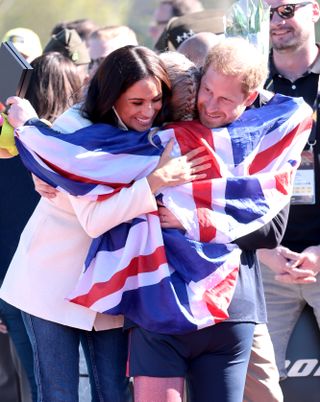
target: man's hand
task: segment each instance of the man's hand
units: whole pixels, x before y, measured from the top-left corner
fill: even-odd
[[[297,260],[293,261],[288,261],[287,271],[287,275],[282,275],[276,278],[278,280],[285,283],[300,283],[304,284],[316,282],[316,276],[320,270],[320,246],[312,246],[307,248],[302,252]]]
[[[304,284],[313,283],[316,281],[315,274],[308,266],[301,266],[302,261],[304,261],[303,257],[303,253],[298,253],[282,246],[280,246],[275,249],[270,250],[268,249],[264,249],[258,250],[258,256],[259,260],[270,268],[276,274],[275,279],[282,283],[293,284]]]
[[[288,261],[295,261],[300,258],[300,254],[294,252],[287,248],[282,246],[278,246],[277,248],[273,249],[259,249],[257,252],[258,257],[261,262],[266,265],[274,272],[277,274],[283,274],[287,272]]]

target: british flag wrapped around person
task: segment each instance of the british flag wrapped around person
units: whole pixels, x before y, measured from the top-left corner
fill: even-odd
[[[80,278],[68,300],[99,312],[116,315],[123,314],[143,328],[160,333],[181,334],[209,326],[226,319],[237,279],[241,250],[233,241],[260,228],[274,218],[289,202],[295,172],[299,164],[301,153],[308,139],[312,123],[312,110],[302,99],[277,95],[261,108],[246,111],[238,120],[226,127],[212,130],[206,128],[196,121],[170,124],[156,134],[150,142],[148,133],[126,132],[106,124],[96,124],[67,135],[55,132],[40,122],[16,130],[16,142],[21,157],[27,168],[43,180],[61,190],[80,197],[90,197],[98,202],[112,196],[133,181],[146,176],[156,167],[164,147],[172,137],[175,141],[173,155],[178,156],[203,144],[212,157],[207,179],[179,186],[161,189],[162,203],[172,211],[182,224],[186,232],[174,229],[161,230],[157,211],[139,216],[112,229],[93,240]]]

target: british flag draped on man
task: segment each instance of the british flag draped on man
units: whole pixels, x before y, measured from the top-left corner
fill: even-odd
[[[147,175],[156,167],[164,147],[171,137],[175,139],[174,157],[204,144],[212,157],[206,180],[161,189],[162,201],[176,216],[185,228],[185,232],[174,229],[161,230],[157,211],[139,216],[112,229],[93,241],[84,265],[84,270],[70,298],[71,302],[77,303],[99,312],[117,315],[122,314],[147,330],[172,334],[184,333],[212,325],[228,317],[228,308],[234,291],[239,269],[241,251],[233,241],[260,228],[274,218],[289,201],[294,175],[300,160],[300,156],[310,132],[312,111],[303,100],[276,95],[269,103],[259,109],[248,110],[236,121],[225,128],[209,130],[196,121],[172,124],[156,134],[151,145],[147,133],[126,132],[106,124],[97,124],[67,135],[55,132],[40,122],[16,130],[16,140],[20,155],[27,168],[42,179],[61,190],[77,196],[90,197],[98,202],[113,195],[134,181]]]

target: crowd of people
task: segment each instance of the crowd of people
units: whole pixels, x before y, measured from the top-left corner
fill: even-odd
[[[320,246],[317,241],[319,194],[319,50],[314,33],[320,13],[318,1],[269,0],[271,49],[268,63],[258,49],[243,38],[225,38],[221,31],[220,13],[214,15],[218,22],[203,32],[195,21],[204,17],[201,1],[162,0],[154,14],[155,22],[151,27],[155,50],[139,45],[135,33],[128,25],[100,27],[88,19],[57,23],[42,51],[38,35],[26,28],[11,29],[2,40],[10,40],[33,67],[33,74],[24,99],[12,95],[7,101],[7,115],[3,115],[0,139],[0,179],[6,192],[0,199],[0,394],[2,402],[76,402],[79,398],[79,345],[83,349],[88,370],[92,401],[187,402],[283,402],[280,381],[286,378],[285,357],[290,336],[304,306],[310,304],[320,327],[317,274],[320,270]]]

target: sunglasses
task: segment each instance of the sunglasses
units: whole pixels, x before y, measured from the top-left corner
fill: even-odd
[[[310,2],[303,2],[295,4],[289,4],[281,5],[277,7],[273,8],[270,8],[270,19],[271,21],[275,12],[276,12],[279,17],[283,19],[289,19],[294,17],[296,9],[303,7],[309,4],[313,3],[309,1]]]

